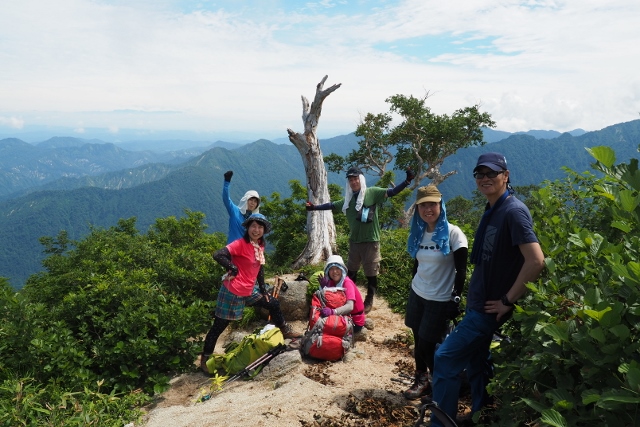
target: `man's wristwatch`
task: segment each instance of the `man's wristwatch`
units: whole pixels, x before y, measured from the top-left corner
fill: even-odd
[[[502,296],[501,299],[502,304],[506,306],[514,306],[514,304],[508,300],[508,298],[506,294]]]

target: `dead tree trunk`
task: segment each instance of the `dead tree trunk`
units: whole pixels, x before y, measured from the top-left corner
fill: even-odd
[[[301,96],[303,110],[302,117],[304,128],[303,135],[287,128],[289,139],[298,150],[301,155],[306,174],[308,199],[312,204],[322,204],[330,201],[329,196],[326,169],[316,132],[322,108],[322,103],[326,97],[342,85],[337,84],[323,90],[324,84],[329,76],[325,76],[317,86],[314,101],[310,104],[305,96]],[[307,216],[307,232],[308,238],[307,243],[303,251],[293,263],[291,268],[295,269],[305,265],[316,264],[326,260],[335,250],[336,234],[332,211],[328,210],[322,211],[310,211]]]

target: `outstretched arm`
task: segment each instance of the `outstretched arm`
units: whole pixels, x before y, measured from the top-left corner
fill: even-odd
[[[307,211],[318,210],[330,210],[334,208],[334,206],[333,202],[330,202],[319,205],[313,205],[311,202],[307,201],[306,204],[306,209]]]
[[[235,215],[235,210],[238,210],[237,206],[234,205],[230,197],[230,182],[233,175],[233,171],[227,171],[224,175],[224,179],[222,195],[223,203],[229,215],[231,216]]]
[[[354,305],[354,300],[348,300],[343,306],[333,309],[326,307],[322,308],[321,313],[321,317],[326,317],[332,315],[349,315],[353,311]]]
[[[398,194],[399,193],[408,186],[409,186],[412,180],[414,179],[415,175],[411,169],[407,169],[406,172],[406,178],[403,182],[391,189],[387,189],[386,196],[388,197],[392,197]]]

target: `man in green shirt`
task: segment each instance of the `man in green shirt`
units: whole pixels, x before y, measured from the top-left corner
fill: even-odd
[[[355,283],[358,269],[362,266],[367,280],[367,292],[364,303],[366,314],[371,310],[377,287],[377,279],[381,257],[380,250],[380,226],[378,218],[378,207],[389,197],[395,196],[410,184],[415,176],[409,168],[406,172],[406,180],[394,188],[387,189],[375,186],[367,188],[365,178],[360,169],[353,167],[347,171],[347,182],[344,198],[335,202],[330,202],[319,205],[314,205],[307,201],[306,210],[332,210],[334,214],[341,211],[345,214],[350,228],[349,239],[349,252],[347,264],[348,275]]]

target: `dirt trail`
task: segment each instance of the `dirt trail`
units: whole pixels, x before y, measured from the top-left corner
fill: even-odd
[[[358,342],[347,361],[319,362],[305,359],[290,372],[276,379],[261,380],[239,381],[232,383],[206,401],[195,403],[200,394],[208,389],[211,379],[197,372],[182,375],[172,380],[171,388],[163,394],[149,411],[142,425],[146,427],[259,426],[279,427],[392,426],[409,426],[417,419],[416,402],[406,401],[400,393],[409,386],[399,381],[407,380],[401,376],[414,374],[411,351],[402,338],[406,338],[406,329],[401,315],[392,312],[384,300],[377,297],[374,308],[367,317],[374,323],[366,342]],[[304,330],[307,322],[291,322],[299,330]],[[224,336],[219,341],[216,352],[220,352]]]

